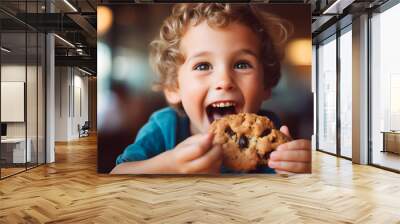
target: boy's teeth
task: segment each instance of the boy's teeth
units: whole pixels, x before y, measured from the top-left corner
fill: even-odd
[[[231,102],[227,102],[223,103],[225,102],[221,102],[219,103],[213,103],[212,106],[215,107],[224,107],[235,106],[235,103]]]

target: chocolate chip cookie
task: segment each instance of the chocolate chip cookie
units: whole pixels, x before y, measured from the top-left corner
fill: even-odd
[[[210,127],[210,131],[215,134],[213,143],[222,145],[224,155],[223,164],[227,167],[237,171],[249,171],[255,169],[259,165],[267,165],[270,153],[280,145],[291,140],[292,139],[276,129],[272,121],[265,117],[254,114],[246,113],[239,113],[241,114],[227,115],[213,122]]]

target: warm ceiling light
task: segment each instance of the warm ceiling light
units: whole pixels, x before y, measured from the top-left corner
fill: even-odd
[[[74,12],[78,12],[78,10],[69,2],[67,1],[69,0],[64,0],[64,1]]]
[[[53,35],[65,43],[73,48],[75,48],[75,45],[74,45],[65,39],[60,36],[56,34]]]
[[[7,53],[10,53],[12,51],[6,48],[2,47],[1,46],[1,51],[3,51]]]
[[[288,44],[287,51],[287,55],[290,62],[294,65],[303,66],[307,66],[311,65],[312,55],[312,44],[311,39],[297,39],[292,41]]]
[[[113,14],[112,10],[108,7],[104,6],[98,6],[97,9],[97,32],[100,36],[107,32],[111,26],[113,21]]]

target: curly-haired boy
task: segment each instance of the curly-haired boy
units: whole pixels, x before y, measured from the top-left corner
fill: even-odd
[[[280,122],[276,115],[271,112],[260,110],[261,104],[271,96],[271,89],[278,83],[280,76],[280,61],[282,57],[280,45],[286,41],[287,33],[283,21],[275,16],[259,10],[254,5],[206,3],[199,4],[178,4],[174,6],[172,13],[164,22],[160,30],[160,36],[151,43],[150,60],[159,77],[156,89],[163,91],[168,102],[172,106],[155,112],[139,132],[134,143],[128,146],[117,159],[117,165],[111,173],[136,173],[140,174],[157,173],[228,173],[233,171],[223,167],[221,146],[212,144],[213,135],[207,132],[212,121],[225,115],[242,112],[255,113],[267,116],[280,128]],[[269,167],[261,167],[251,172],[273,173],[278,172],[311,173],[311,148],[309,140],[299,139],[282,145],[270,155]],[[288,127],[282,126],[280,130],[289,136]]]

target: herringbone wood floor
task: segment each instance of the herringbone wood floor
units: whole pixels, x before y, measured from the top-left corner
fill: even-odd
[[[0,182],[0,223],[172,223],[375,223],[400,223],[400,175],[368,166],[353,165],[351,162],[318,152],[313,153],[313,175],[279,176],[253,175],[215,177],[199,176],[182,177],[176,176],[118,176],[100,175],[96,173],[96,137],[91,137],[66,144],[56,144],[56,163],[39,167],[1,181]]]

